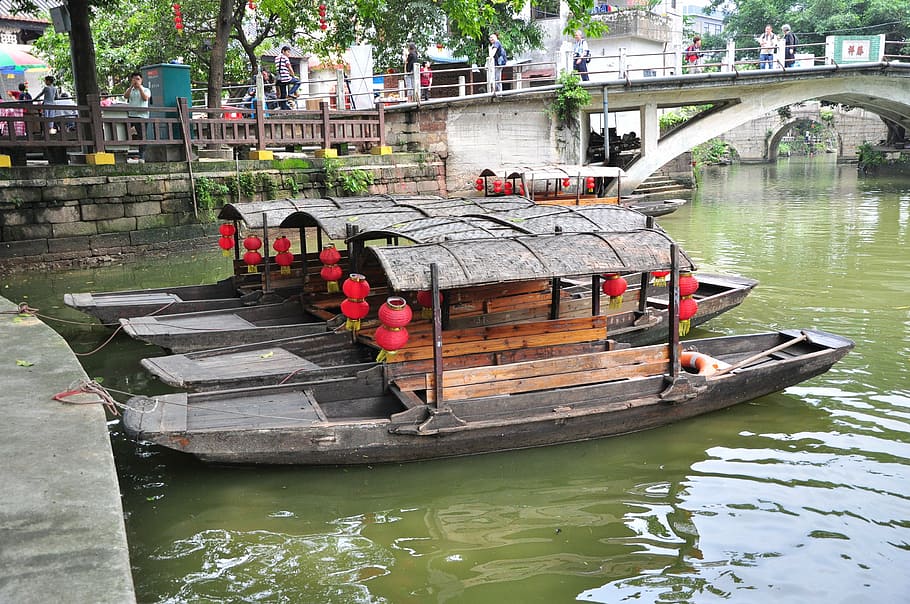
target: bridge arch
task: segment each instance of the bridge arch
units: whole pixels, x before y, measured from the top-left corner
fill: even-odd
[[[656,121],[660,94],[652,94],[650,104],[642,99],[642,155],[626,169],[627,175],[622,184],[624,194],[630,193],[646,178],[666,163],[691,148],[780,108],[813,99],[825,100],[867,109],[910,130],[910,98],[907,94],[907,73],[902,70],[898,77],[883,77],[854,72],[828,73],[826,77],[760,79],[731,86],[730,92],[736,91],[735,97],[722,98],[717,89],[712,99],[695,91],[682,91],[678,86],[674,92],[676,99],[660,105],[666,107],[722,101],[715,110],[678,128],[664,137],[658,139]]]
[[[768,138],[766,155],[768,160],[773,162],[779,157],[780,149],[780,145],[786,135],[795,129],[798,136],[810,128],[813,124],[817,124],[826,133],[828,141],[832,139],[836,141],[836,151],[839,157],[843,155],[844,148],[844,139],[833,125],[825,123],[822,119],[814,119],[808,115],[799,115],[780,122],[777,128],[773,130]]]

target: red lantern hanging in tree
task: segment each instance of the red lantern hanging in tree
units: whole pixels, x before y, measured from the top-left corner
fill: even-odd
[[[327,8],[325,4],[318,4],[319,18],[319,26],[322,31],[327,30],[327,22],[326,20]]]
[[[369,305],[365,300],[370,291],[370,287],[364,275],[360,274],[352,273],[342,286],[342,290],[347,297],[341,304],[341,311],[347,319],[345,326],[347,330],[356,332],[360,329],[361,321],[369,312]]]
[[[622,303],[622,297],[628,286],[627,281],[617,273],[610,273],[602,276],[605,280],[602,287],[603,293],[611,297],[609,303],[610,308],[619,308]]]
[[[181,5],[178,3],[174,3],[172,6],[174,14],[174,19],[175,29],[182,35],[184,27],[182,16]]]
[[[334,293],[339,291],[338,281],[342,278],[343,272],[341,268],[338,264],[341,260],[341,256],[334,244],[326,244],[319,255],[320,262],[324,265],[319,275],[327,282],[327,292]]]
[[[234,239],[229,236],[221,236],[218,242],[219,246],[222,250],[223,257],[231,257],[231,251],[234,246]]]
[[[377,362],[382,362],[392,356],[408,342],[409,334],[405,328],[410,322],[412,318],[412,312],[405,299],[400,297],[391,297],[379,308],[378,317],[382,325],[375,331],[375,341],[382,348],[377,358]]]
[[[652,271],[651,273],[652,279],[651,284],[658,287],[665,287],[667,284],[667,277],[671,271],[665,270],[661,270],[659,271]]]
[[[691,325],[690,320],[698,312],[698,303],[690,296],[686,296],[680,300],[678,315],[679,315],[679,332],[680,336],[684,336],[688,334]]]

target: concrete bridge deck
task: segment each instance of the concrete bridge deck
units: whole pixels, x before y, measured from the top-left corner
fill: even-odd
[[[104,410],[99,404],[72,405],[54,401],[51,397],[87,375],[61,336],[35,318],[16,316],[17,306],[0,297],[0,341],[4,341],[0,369],[0,459],[0,601],[18,604],[64,602],[121,604],[135,602],[120,495]]]

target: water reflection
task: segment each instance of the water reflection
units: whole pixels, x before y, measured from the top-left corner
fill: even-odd
[[[857,179],[855,168],[817,159],[706,170],[697,200],[660,222],[706,270],[741,273],[762,281],[740,308],[692,332],[698,336],[756,332],[779,327],[816,327],[854,338],[858,347],[828,374],[753,403],[649,432],[595,442],[431,463],[339,469],[209,467],[174,452],[128,441],[112,426],[139,600],[163,602],[558,602],[579,601],[896,602],[910,598],[910,469],[910,283],[906,278],[910,221],[907,180]],[[210,282],[229,270],[216,253],[191,259],[46,276],[26,275],[4,284],[9,299],[24,297],[62,317],[87,321],[60,303],[64,291]],[[84,359],[88,373],[121,390],[152,393],[166,390],[139,370],[138,359],[161,352],[117,335],[101,354]],[[111,331],[62,325],[74,348],[87,351],[103,343]]]

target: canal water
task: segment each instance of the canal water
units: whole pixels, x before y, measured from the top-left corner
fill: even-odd
[[[127,441],[115,419],[111,423],[138,597],[141,602],[472,603],[637,602],[910,602],[910,299],[910,181],[859,177],[855,169],[823,157],[786,159],[774,165],[711,168],[701,172],[698,196],[680,211],[659,221],[706,270],[744,274],[761,281],[744,305],[691,334],[699,337],[809,326],[854,338],[857,348],[827,375],[735,408],[652,431],[593,442],[427,463],[349,468],[212,467],[161,448]],[[62,293],[211,281],[229,272],[229,265],[217,254],[198,251],[123,267],[18,277],[4,284],[3,295],[69,321],[85,321],[83,315],[62,307]],[[167,390],[140,371],[138,359],[162,352],[117,335],[100,353],[82,358],[89,374],[113,390],[149,394]],[[54,323],[80,353],[99,347],[111,332]]]

